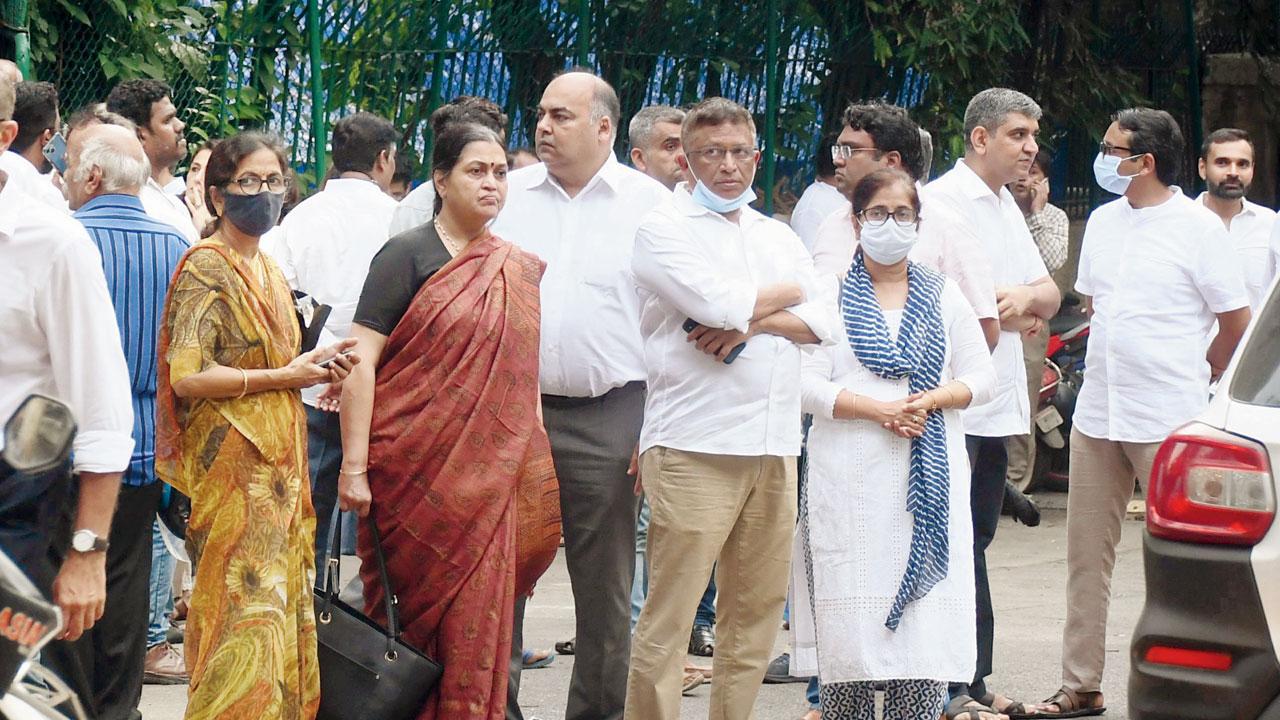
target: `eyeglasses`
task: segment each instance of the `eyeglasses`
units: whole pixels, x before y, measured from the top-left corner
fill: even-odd
[[[862,211],[856,214],[863,223],[869,226],[878,227],[884,225],[891,216],[896,224],[903,227],[911,226],[919,222],[920,218],[917,212],[911,207],[899,207],[893,210],[880,206],[875,206]]]
[[[1113,155],[1115,151],[1121,151],[1133,154],[1132,148],[1112,145],[1105,141],[1099,142],[1099,150],[1103,156],[1108,156]]]
[[[726,156],[730,156],[736,163],[742,163],[754,159],[756,150],[754,147],[738,147],[732,148],[712,147],[688,152],[685,154],[697,157],[705,161],[717,163],[722,162]]]
[[[850,158],[857,152],[864,151],[879,152],[878,148],[872,147],[860,147],[848,145],[837,144],[830,146],[830,150],[833,161],[838,160],[846,160]]]
[[[256,195],[261,193],[264,188],[268,191],[275,194],[282,194],[291,184],[291,179],[278,174],[273,174],[265,178],[249,175],[232,180],[229,185],[235,184],[244,195]]]

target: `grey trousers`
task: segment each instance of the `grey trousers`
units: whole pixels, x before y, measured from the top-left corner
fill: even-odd
[[[523,664],[523,623],[525,609],[528,597],[523,596],[515,597],[512,638],[512,650],[509,671],[506,713],[506,720],[524,720],[518,701],[520,681]]]
[[[639,499],[633,492],[634,480],[626,472],[642,426],[645,394],[643,384],[634,382],[595,398],[566,398],[543,395],[544,421],[550,440],[559,485],[566,559],[575,603],[576,626],[575,657],[564,720],[614,720],[622,717],[631,647],[630,624],[630,594],[634,575],[636,526]]]

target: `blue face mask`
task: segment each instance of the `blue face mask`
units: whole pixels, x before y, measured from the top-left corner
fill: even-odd
[[[1121,195],[1125,193],[1135,175],[1126,176],[1120,175],[1118,170],[1120,163],[1130,158],[1121,158],[1104,154],[1099,152],[1093,164],[1095,179],[1100,188],[1110,193]]]
[[[726,199],[709,190],[703,183],[694,176],[695,185],[691,193],[692,199],[700,205],[716,213],[726,214],[736,210],[754,201],[757,197],[749,182],[743,193],[733,199]],[[692,169],[689,175],[693,175]]]

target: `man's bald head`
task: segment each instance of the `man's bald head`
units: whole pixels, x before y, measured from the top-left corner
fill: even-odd
[[[620,115],[620,109],[617,94],[607,82],[588,71],[575,69],[558,76],[547,85],[539,104],[535,141],[537,155],[546,165],[548,170],[572,195],[586,185],[611,154]]]
[[[67,150],[67,172],[64,179],[64,191],[72,210],[76,210],[95,197],[108,194],[138,195],[150,176],[151,166],[135,133],[120,125],[98,123],[85,126],[71,136]]]

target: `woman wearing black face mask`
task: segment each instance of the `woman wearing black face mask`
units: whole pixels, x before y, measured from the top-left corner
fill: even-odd
[[[306,423],[299,388],[343,380],[359,358],[340,354],[355,343],[351,339],[299,355],[300,334],[289,288],[278,266],[259,250],[260,236],[276,224],[289,178],[282,148],[273,137],[245,132],[215,145],[205,171],[207,204],[215,218],[207,237],[185,254],[169,288],[158,351],[156,468],[158,475],[193,500],[187,536],[197,568],[185,643],[191,677],[187,718],[314,718],[319,699],[316,634],[311,595],[315,522],[307,480]],[[317,364],[334,357],[328,368]]]

